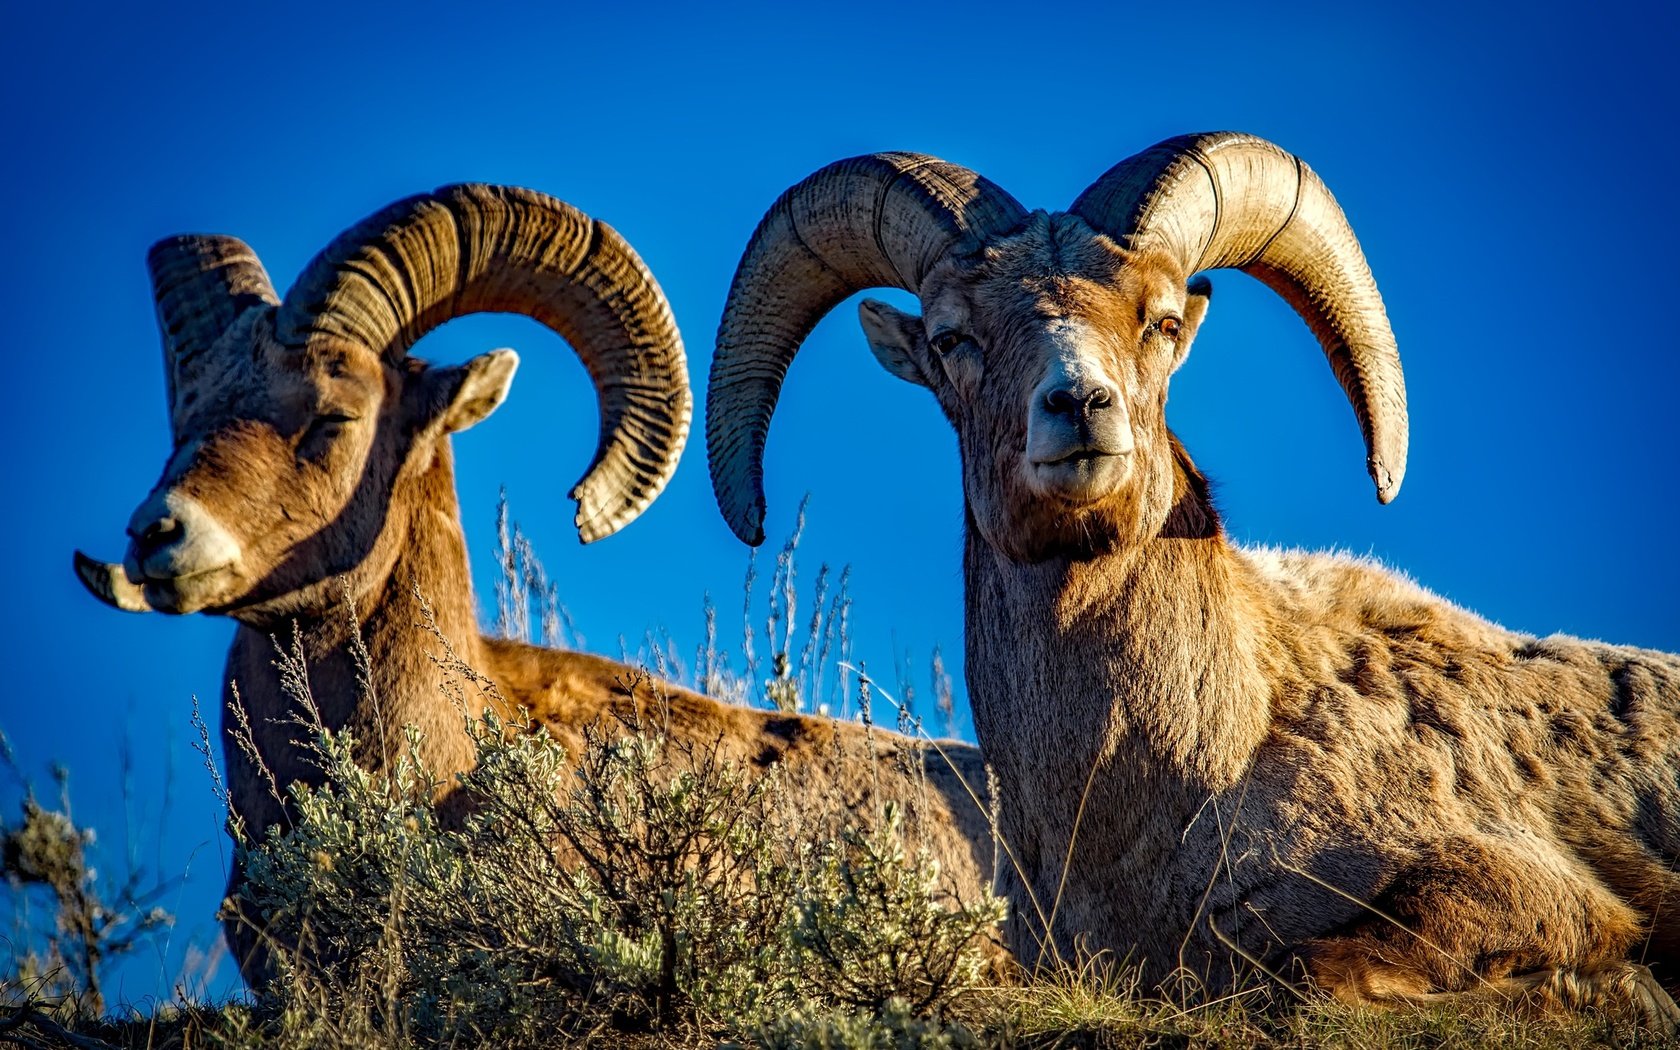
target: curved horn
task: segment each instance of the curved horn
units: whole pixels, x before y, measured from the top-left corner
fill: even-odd
[[[760,222],[738,265],[720,324],[708,386],[707,446],[714,491],[722,513],[738,537],[755,546],[764,540],[763,452],[770,419],[787,369],[800,345],[821,318],[845,297],[869,287],[892,286],[915,292],[931,269],[947,255],[976,249],[988,239],[1017,225],[1026,212],[1008,193],[968,169],[926,155],[894,152],[859,156],[827,165],[783,193]]]
[[[233,237],[216,235],[179,235],[153,244],[147,256],[165,357],[165,372],[171,421],[175,420],[178,407],[176,400],[183,376],[198,355],[212,345],[241,313],[253,306],[278,304],[279,299],[257,255],[243,242]]]
[[[1357,416],[1367,448],[1367,465],[1381,502],[1388,503],[1398,492],[1405,472],[1408,428],[1404,381],[1397,347],[1369,266],[1343,212],[1321,179],[1301,160],[1269,142],[1248,134],[1224,132],[1179,136],[1156,145],[1112,167],[1077,199],[1070,211],[1130,247],[1162,247],[1177,258],[1187,274],[1210,268],[1237,268],[1251,274],[1279,293],[1312,328]]]
[[[581,359],[596,386],[601,422],[596,455],[570,495],[579,503],[575,523],[585,544],[619,530],[651,503],[675,470],[693,411],[682,342],[666,299],[640,258],[611,227],[552,197],[529,190],[464,183],[397,202],[344,232],[311,262],[287,294],[275,322],[280,342],[300,349],[313,340],[348,339],[399,360],[427,332],[450,319],[476,312],[514,312],[532,317],[564,337]]]
[[[98,561],[77,550],[74,554],[74,566],[78,577],[91,594],[103,602],[120,610],[134,612],[147,612],[152,610],[144,595],[142,588],[129,580],[122,566]]]

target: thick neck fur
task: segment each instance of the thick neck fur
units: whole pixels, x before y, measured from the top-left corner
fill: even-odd
[[[1012,812],[1010,784],[1034,785],[1032,793],[1076,800],[1089,791],[1077,835],[1078,843],[1127,843],[1129,858],[1106,858],[1101,865],[1112,876],[1117,861],[1145,880],[1209,798],[1238,784],[1269,728],[1276,657],[1261,587],[1221,533],[1204,481],[1180,450],[1175,457],[1175,506],[1161,532],[1145,542],[1098,554],[1021,564],[987,545],[970,521],[966,545],[968,679],[981,748],[999,768],[1006,834],[1016,836],[1029,883],[1055,886],[1074,828],[1075,808]]]
[[[371,690],[361,687],[347,596],[339,586],[326,588],[321,602],[296,620],[296,631],[308,666],[310,691],[326,727],[354,732],[359,764],[371,769],[384,768],[405,754],[408,743],[388,727],[414,724],[424,735],[420,757],[431,771],[443,778],[472,766],[474,750],[454,705],[443,702],[450,677],[437,663],[445,647],[429,629],[421,596],[430,610],[430,619],[463,663],[484,667],[449,451],[445,440],[422,472],[400,478],[390,501],[391,512],[376,550],[392,551],[389,571],[370,573],[353,597],[363,643],[371,654]],[[290,741],[307,739],[307,730],[283,720],[302,711],[282,684],[275,642],[290,651],[294,638],[290,624],[275,635],[241,623],[231,649],[224,678],[236,686],[258,747],[279,786],[296,779],[318,784],[321,774],[306,762]],[[224,711],[224,739],[234,803],[249,828],[260,829],[284,818],[264,776],[251,765],[230,735],[236,722]],[[481,697],[467,696],[468,704],[480,704]]]

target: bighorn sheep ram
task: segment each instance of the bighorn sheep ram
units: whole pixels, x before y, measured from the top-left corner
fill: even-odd
[[[456,366],[430,366],[407,355],[412,343],[451,318],[483,310],[525,313],[562,335],[578,353],[598,389],[602,435],[592,465],[575,490],[579,536],[587,543],[620,529],[649,505],[675,468],[690,421],[691,399],[681,341],[665,298],[639,258],[612,228],[551,197],[521,189],[463,184],[398,202],[345,232],[311,262],[282,302],[249,247],[225,236],[177,236],[153,246],[149,259],[163,337],[174,448],[159,482],[132,515],[125,564],[98,563],[77,552],[77,573],[96,597],[123,610],[218,613],[239,621],[224,675],[244,699],[257,752],[281,785],[321,776],[296,745],[270,636],[301,627],[314,698],[328,727],[354,729],[365,767],[387,767],[404,748],[404,724],[424,730],[421,758],[442,778],[471,768],[475,748],[446,692],[433,638],[422,628],[421,598],[457,654],[572,749],[586,724],[632,703],[621,684],[632,669],[604,658],[480,636],[447,436],[483,420],[507,394],[518,359],[512,351],[497,350]],[[986,885],[991,848],[987,820],[957,778],[983,789],[984,769],[972,746],[932,747],[856,724],[742,708],[664,684],[670,733],[744,762],[784,764],[792,788],[828,813],[885,796],[909,805],[950,880],[970,896]],[[288,818],[233,736],[232,689],[224,690],[223,741],[233,810],[256,833]],[[358,688],[348,597],[372,659],[372,690]],[[253,973],[252,932],[233,921],[229,929],[247,975]]]
[[[1680,657],[1572,639],[1522,637],[1464,611],[1362,558],[1239,548],[1224,535],[1204,478],[1165,423],[1169,377],[1184,361],[1211,295],[1201,269],[1238,267],[1282,294],[1314,331],[1359,420],[1379,500],[1392,500],[1404,475],[1408,418],[1398,351],[1362,250],[1325,184],[1298,158],[1254,136],[1221,132],[1170,139],[1114,166],[1063,212],[1029,211],[975,172],[923,155],[884,152],[834,163],[792,187],[770,209],[744,253],[721,322],[708,395],[707,440],[721,512],[746,543],[762,542],[762,453],[785,370],[814,323],[850,293],[890,285],[918,295],[922,318],[866,299],[859,310],[870,347],[889,372],[930,389],[957,433],[964,491],[967,678],[980,743],[1002,786],[1000,829],[1020,868],[1011,934],[1017,954],[1103,949],[1140,964],[1152,983],[1184,967],[1215,992],[1245,975],[1301,976],[1345,1000],[1393,1003],[1461,993],[1629,1008],[1668,1028],[1680,1014],[1639,958],[1672,983],[1680,970]]]

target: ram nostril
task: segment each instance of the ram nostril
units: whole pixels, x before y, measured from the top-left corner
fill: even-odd
[[[183,529],[178,520],[172,517],[164,517],[148,524],[136,538],[136,543],[143,555],[157,550],[175,541],[181,536]]]
[[[1080,408],[1081,402],[1071,391],[1061,389],[1051,391],[1045,395],[1044,401],[1046,409],[1053,414],[1073,414]]]
[[[1107,387],[1097,386],[1085,391],[1062,389],[1051,390],[1044,397],[1045,408],[1051,415],[1067,415],[1086,418],[1113,405],[1113,395]]]

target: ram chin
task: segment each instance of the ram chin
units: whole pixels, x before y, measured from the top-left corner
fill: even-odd
[[[227,604],[231,580],[231,568],[224,567],[181,577],[163,580],[146,579],[142,581],[142,590],[147,603],[153,611],[181,615],[213,609]]]
[[[1131,456],[1088,451],[1073,454],[1054,461],[1030,463],[1028,473],[1030,485],[1039,496],[1078,505],[1097,501],[1114,492],[1130,476]]]

